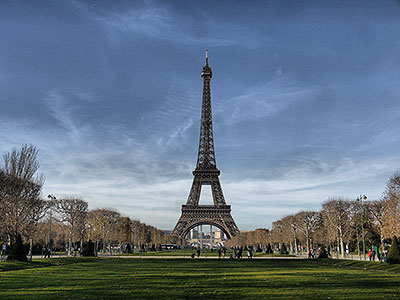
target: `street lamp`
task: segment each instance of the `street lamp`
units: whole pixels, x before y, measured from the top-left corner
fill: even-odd
[[[364,213],[363,204],[363,200],[365,201],[367,198],[368,197],[364,195],[360,195],[357,199],[357,201],[361,203],[361,207],[362,211],[361,215],[362,235],[363,246],[363,250],[364,262],[366,259],[365,245],[364,228],[364,222],[363,217]]]
[[[50,206],[50,210],[49,227],[49,236],[48,247],[50,250],[51,240],[51,231],[52,215],[52,209]],[[54,195],[50,194],[47,197],[52,200],[56,200],[56,197]]]
[[[105,242],[106,234],[106,221],[105,217],[106,219],[106,215],[105,213],[101,214],[103,215],[103,254],[105,254],[106,248],[106,240]],[[111,253],[111,250],[110,251]]]

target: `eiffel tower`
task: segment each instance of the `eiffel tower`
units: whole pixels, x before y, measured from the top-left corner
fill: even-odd
[[[222,230],[228,238],[231,238],[240,232],[231,215],[231,206],[226,204],[224,196],[219,179],[220,171],[216,165],[213,135],[210,87],[210,83],[212,76],[212,72],[208,62],[208,52],[206,49],[206,63],[202,70],[201,76],[203,79],[203,88],[200,135],[196,169],[193,172],[194,177],[193,181],[186,205],[182,205],[182,213],[172,233],[172,234],[184,239],[190,230],[199,225],[207,224],[212,225]],[[212,196],[214,205],[199,205],[200,194],[203,185],[211,185]]]

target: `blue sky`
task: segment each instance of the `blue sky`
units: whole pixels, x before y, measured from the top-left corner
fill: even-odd
[[[202,84],[200,74],[204,61],[204,49],[209,48],[209,61],[213,71],[212,94],[216,155],[223,190],[239,228],[245,230],[271,226],[271,222],[288,214],[307,209],[319,209],[321,203],[331,196],[354,198],[361,193],[374,200],[382,194],[389,176],[400,168],[400,1],[296,1],[115,1],[0,1],[0,152],[8,151],[25,143],[36,145],[40,150],[41,171],[46,177],[43,194],[53,193],[58,197],[73,195],[85,198],[91,207],[115,207],[124,214],[164,229],[172,229],[180,214],[180,206],[186,202],[196,161],[200,120]]]

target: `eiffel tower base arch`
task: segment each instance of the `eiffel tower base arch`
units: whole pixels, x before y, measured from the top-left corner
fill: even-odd
[[[184,239],[189,231],[195,227],[199,225],[203,225],[205,224],[212,225],[218,228],[223,231],[226,236],[230,239],[236,235],[240,232],[235,223],[231,215],[231,209],[230,205],[219,206],[207,205],[195,205],[197,206],[182,205],[182,213],[172,233],[180,238]]]

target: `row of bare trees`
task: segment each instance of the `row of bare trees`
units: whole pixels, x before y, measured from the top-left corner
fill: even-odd
[[[374,246],[380,247],[380,251],[384,251],[393,236],[400,236],[400,174],[396,173],[389,180],[385,191],[379,200],[363,201],[360,196],[357,200],[347,199],[340,197],[333,197],[324,202],[320,211],[302,211],[296,214],[287,216],[272,223],[272,229],[259,229],[241,234],[232,241],[232,245],[256,245],[260,248],[265,248],[269,244],[276,249],[289,248],[288,250],[294,253],[301,251],[308,251],[312,248],[324,245],[336,250],[343,256],[348,252],[362,252],[362,231],[364,230],[367,250]]]
[[[268,244],[277,249],[288,248],[290,252],[308,251],[312,248],[322,245],[337,249],[343,257],[347,251],[360,253],[362,249],[362,231],[364,230],[367,249],[376,246],[380,247],[380,251],[384,251],[385,247],[394,235],[400,236],[400,174],[396,173],[389,180],[385,191],[379,200],[366,201],[347,199],[340,197],[333,197],[324,202],[320,211],[302,211],[296,214],[286,216],[272,223],[272,229],[260,229],[243,233],[232,240],[232,245],[256,245],[260,248],[265,248]]]
[[[122,216],[119,212],[114,209],[98,209],[88,210],[88,204],[84,200],[75,198],[54,200],[52,220],[48,218],[38,224],[41,229],[36,238],[39,245],[47,245],[50,238],[53,249],[66,250],[70,255],[77,248],[82,249],[83,243],[89,240],[95,242],[97,251],[109,252],[116,251],[129,251],[134,249],[157,248],[162,244],[167,243],[168,239],[163,231],[136,220],[132,220],[128,217]],[[49,231],[49,226],[52,226],[51,233]]]
[[[119,247],[123,244],[129,244],[129,248],[137,247],[141,248],[158,245],[167,241],[163,231],[135,220],[124,217],[117,211],[113,209],[99,209],[89,210],[87,202],[82,199],[72,197],[61,199],[49,195],[48,199],[43,199],[41,192],[44,181],[43,175],[38,174],[39,164],[37,159],[38,149],[34,146],[23,145],[20,149],[14,148],[11,152],[7,152],[3,155],[4,165],[0,166],[0,241],[13,245],[19,236],[30,244],[30,254],[32,255],[34,243],[38,248],[47,247],[62,249],[68,248],[69,253],[73,252],[73,247],[78,245],[82,249],[83,242],[89,240],[95,241],[99,248],[110,251],[114,247]]]

